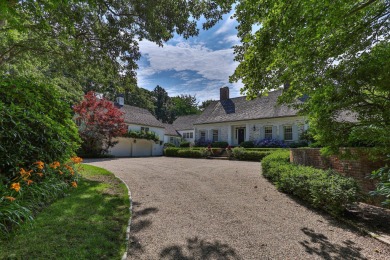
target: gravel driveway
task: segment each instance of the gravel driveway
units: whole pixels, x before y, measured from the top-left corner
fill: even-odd
[[[157,157],[150,158],[130,158],[97,160],[85,162],[107,169],[127,183],[132,193],[133,213],[129,251],[129,259],[341,259],[390,259],[390,247],[374,239],[360,234],[339,223],[327,215],[309,209],[290,197],[277,191],[260,173],[260,163],[235,161]]]

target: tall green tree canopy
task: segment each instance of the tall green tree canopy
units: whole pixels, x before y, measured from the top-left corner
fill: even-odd
[[[302,0],[296,1],[274,0],[240,1],[236,7],[236,17],[239,23],[238,34],[243,44],[235,47],[236,60],[241,62],[229,80],[234,81],[242,80],[244,84],[242,91],[252,97],[279,87],[288,82],[290,87],[283,94],[280,101],[290,103],[299,98],[309,96],[309,100],[300,107],[311,118],[317,137],[321,143],[335,149],[343,143],[360,140],[385,149],[390,153],[390,140],[382,137],[390,129],[389,110],[390,97],[389,62],[390,0],[353,0],[319,1]],[[348,110],[355,120],[343,120],[342,114]],[[253,33],[255,27],[260,28]]]
[[[176,119],[179,116],[189,115],[201,113],[198,107],[198,103],[194,94],[194,96],[185,94],[182,94],[171,98],[173,103],[174,115]]]
[[[204,16],[203,28],[208,29],[221,19],[223,14],[228,12],[231,8],[232,0],[91,0],[49,1],[23,0],[25,1],[9,0],[0,2],[0,69],[3,73],[22,72],[24,67],[24,62],[34,63],[28,67],[39,67],[38,71],[41,77],[44,70],[48,80],[54,74],[60,79],[68,78],[72,81],[69,85],[76,83],[83,84],[89,81],[93,81],[88,90],[96,90],[97,86],[123,78],[135,79],[136,60],[140,57],[138,41],[144,39],[152,41],[160,45],[173,37],[174,33],[180,34],[187,38],[198,34],[197,21]]]

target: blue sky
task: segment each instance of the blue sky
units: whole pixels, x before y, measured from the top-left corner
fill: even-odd
[[[196,95],[197,100],[201,102],[208,99],[219,99],[219,88],[227,85],[230,89],[230,97],[235,97],[240,96],[241,83],[230,83],[228,78],[234,71],[238,63],[234,61],[233,46],[240,43],[236,35],[237,20],[230,19],[233,11],[229,14],[224,15],[224,19],[220,21],[217,25],[207,31],[201,30],[198,36],[186,40],[180,36],[176,36],[161,47],[149,41],[140,41],[140,48],[142,58],[138,61],[139,68],[137,72],[138,86],[152,91],[158,85],[162,86],[170,96],[174,96],[182,94],[187,94]]]

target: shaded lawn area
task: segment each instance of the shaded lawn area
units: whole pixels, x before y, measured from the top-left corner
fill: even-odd
[[[77,188],[64,198],[57,201],[37,215],[32,224],[24,224],[13,233],[9,238],[0,240],[0,259],[116,259],[120,259],[126,248],[126,230],[129,217],[129,200],[126,186],[110,172],[100,168],[83,164],[81,173],[82,177]]]

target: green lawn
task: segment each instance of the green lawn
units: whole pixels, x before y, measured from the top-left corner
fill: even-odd
[[[37,215],[32,225],[28,224],[21,226],[11,237],[0,241],[0,259],[120,259],[126,249],[125,237],[128,220],[130,216],[129,209],[129,200],[127,190],[124,184],[111,173],[98,167],[83,165],[82,178],[77,189],[64,198],[57,201]]]

